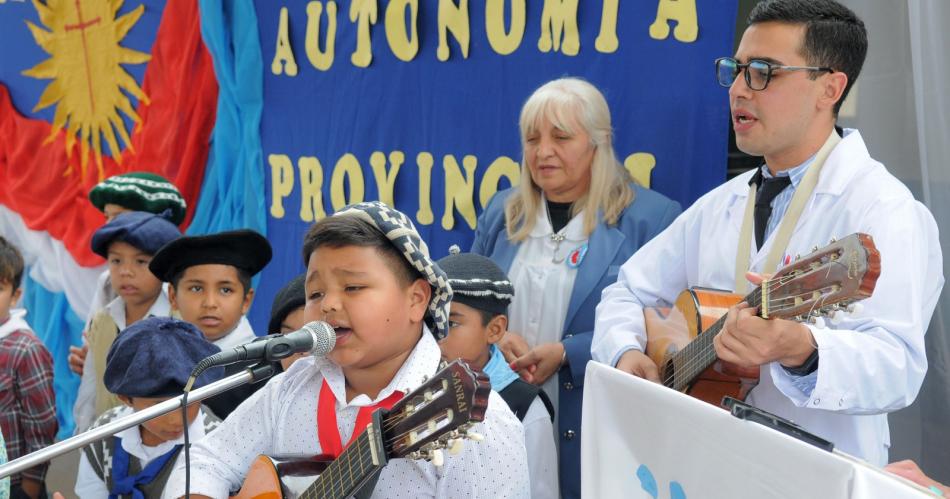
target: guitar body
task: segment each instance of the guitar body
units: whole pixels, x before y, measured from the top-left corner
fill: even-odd
[[[646,353],[660,368],[662,382],[664,367],[669,363],[674,353],[686,348],[688,344],[728,312],[728,308],[742,301],[743,297],[729,292],[703,288],[690,288],[679,295],[672,308],[644,309],[647,334]],[[758,382],[759,368],[745,368],[717,360],[696,377],[683,392],[719,407],[724,396],[729,396],[742,400]]]
[[[230,497],[241,499],[294,499],[300,496],[312,483],[316,481],[332,460],[318,456],[308,460],[299,460],[279,461],[264,455],[256,458],[249,469],[241,488],[236,494]]]

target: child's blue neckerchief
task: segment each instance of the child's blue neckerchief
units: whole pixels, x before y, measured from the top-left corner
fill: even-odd
[[[490,379],[491,387],[495,392],[500,392],[517,379],[519,378],[518,374],[513,371],[505,359],[503,353],[494,345],[490,345],[491,356],[483,370]]]
[[[165,454],[156,458],[138,474],[130,477],[128,475],[130,456],[122,446],[121,438],[115,436],[114,441],[115,446],[112,467],[112,477],[114,484],[109,495],[109,499],[117,499],[124,495],[132,495],[133,499],[145,499],[144,493],[136,486],[150,484],[161,471],[165,465],[176,453],[183,446],[177,445]]]

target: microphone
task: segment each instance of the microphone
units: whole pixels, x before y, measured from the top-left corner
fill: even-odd
[[[202,367],[201,371],[213,366],[223,366],[249,360],[264,360],[270,362],[278,361],[297,353],[306,353],[310,355],[323,356],[330,352],[335,345],[336,335],[333,327],[325,322],[313,321],[303,326],[300,330],[290,333],[269,335],[233,348],[228,351],[223,351],[203,359],[196,367]]]

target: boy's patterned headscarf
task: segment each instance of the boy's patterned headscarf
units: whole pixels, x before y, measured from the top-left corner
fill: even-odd
[[[383,233],[412,266],[427,280],[432,289],[432,294],[428,307],[426,322],[436,339],[442,339],[447,335],[449,328],[449,307],[453,293],[445,273],[430,257],[427,246],[408,217],[401,212],[378,201],[360,203],[347,206],[332,216],[355,216],[371,224]]]

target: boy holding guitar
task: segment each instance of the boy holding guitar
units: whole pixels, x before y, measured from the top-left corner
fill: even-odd
[[[327,358],[306,358],[298,361],[237,408],[215,432],[194,445],[191,454],[191,496],[225,497],[239,488],[251,464],[258,454],[288,457],[340,454],[353,437],[360,435],[376,408],[389,408],[439,370],[441,354],[437,341],[448,331],[448,308],[452,293],[442,270],[429,258],[427,248],[406,216],[379,202],[353,205],[314,224],[305,237],[303,256],[307,263],[305,316],[307,321],[324,320],[336,330],[336,345]],[[526,458],[522,426],[497,393],[491,393],[483,422],[473,427],[485,440],[465,443],[458,455],[447,455],[441,468],[422,460],[394,459],[382,470],[371,497],[527,497]],[[183,465],[176,470],[165,491],[165,497],[180,497],[185,493]]]
[[[765,165],[729,181],[701,198],[666,230],[632,256],[619,271],[618,282],[605,290],[598,309],[592,351],[594,359],[635,375],[663,382],[655,363],[643,353],[648,341],[643,312],[646,307],[670,306],[683,288],[700,287],[731,290],[743,295],[748,291],[746,277],[765,294],[779,291],[784,281],[761,280],[812,248],[856,232],[869,233],[880,254],[880,273],[872,296],[863,302],[865,311],[828,328],[781,319],[763,320],[763,307],[740,303],[731,307],[711,343],[719,360],[759,372],[759,383],[748,396],[752,404],[800,424],[809,431],[834,442],[839,449],[878,465],[886,464],[889,439],[886,413],[913,403],[927,369],[924,335],[943,285],[941,252],[934,218],[884,166],[871,158],[858,130],[836,128],[838,110],[861,70],[867,49],[866,26],[851,11],[832,0],[768,0],[755,6],[735,56],[716,60],[718,82],[729,89],[731,112],[739,149],[765,158]],[[856,254],[846,253],[839,265],[848,271],[860,263]]]

